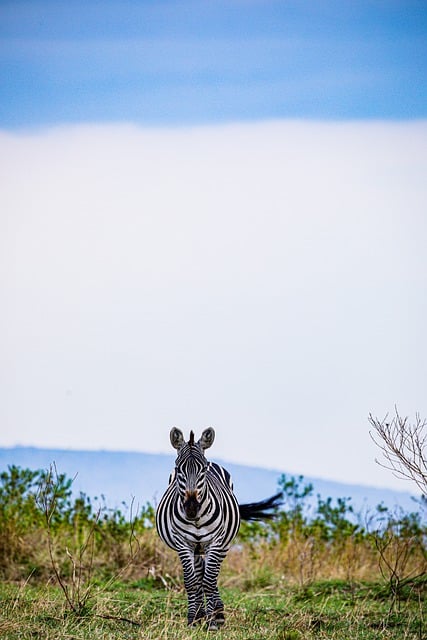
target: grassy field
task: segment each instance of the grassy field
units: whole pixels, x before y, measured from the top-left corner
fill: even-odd
[[[215,635],[228,640],[256,639],[299,640],[305,639],[352,640],[402,639],[425,640],[427,636],[427,623],[422,591],[427,588],[424,580],[409,589],[400,605],[390,608],[390,597],[382,584],[353,584],[333,580],[315,583],[304,589],[282,585],[247,591],[223,587],[222,592],[226,608],[226,626]],[[0,636],[6,640],[33,640],[37,638],[48,640],[90,639],[95,640],[144,638],[180,640],[213,636],[203,625],[189,629],[186,625],[186,598],[182,588],[167,589],[155,587],[155,581],[144,580],[127,584],[119,583],[107,586],[97,585],[85,611],[79,616],[67,610],[62,592],[57,586],[35,586],[4,583],[0,586]]]
[[[268,523],[243,523],[240,532],[221,569],[220,590],[226,609],[226,626],[215,632],[219,638],[230,640],[256,639],[299,640],[323,639],[334,640],[427,640],[427,530],[420,511],[408,514],[390,512],[379,504],[374,525],[354,516],[349,499],[318,499],[317,507],[308,517],[304,502],[314,489],[300,478],[285,478],[280,479],[285,505]],[[97,507],[83,494],[76,498],[71,495],[71,480],[58,473],[11,468],[0,475],[0,637],[9,640],[185,639],[213,636],[203,623],[195,628],[187,628],[187,599],[183,586],[182,569],[177,555],[160,541],[154,526],[154,508],[148,504],[133,517],[125,517],[121,511]]]

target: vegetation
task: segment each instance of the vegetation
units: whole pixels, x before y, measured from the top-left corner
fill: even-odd
[[[381,505],[372,514],[354,514],[350,498],[334,500],[317,496],[317,506],[309,508],[306,503],[313,498],[313,487],[300,478],[283,476],[278,481],[284,497],[284,507],[273,520],[265,523],[243,523],[239,536],[224,564],[220,579],[227,617],[225,630],[217,633],[230,639],[251,638],[275,638],[285,640],[319,638],[338,639],[411,638],[420,640],[427,637],[427,529],[421,516],[422,500],[418,510],[408,514],[391,512]],[[72,496],[72,481],[55,469],[34,471],[12,466],[0,475],[0,636],[7,639],[52,638],[192,638],[209,633],[203,628],[187,629],[185,623],[186,601],[178,557],[160,542],[154,527],[154,508],[148,504],[141,509],[108,509],[102,500],[92,500],[83,494]]]
[[[405,600],[405,613],[389,612],[387,598],[379,584],[355,585],[338,581],[316,582],[303,591],[298,588],[286,586],[245,591],[239,588],[223,587],[222,592],[225,602],[227,618],[224,630],[218,632],[218,636],[233,640],[272,640],[341,640],[349,638],[368,640],[386,640],[421,639],[426,637],[420,601],[420,589]],[[61,593],[55,587],[43,586],[36,587],[5,584],[0,587],[1,610],[0,619],[0,636],[9,640],[42,638],[46,640],[90,639],[109,640],[113,638],[140,639],[164,639],[177,640],[213,636],[202,627],[190,629],[185,626],[186,610],[185,596],[179,589],[163,590],[155,588],[150,582],[133,581],[111,584],[108,589],[101,588],[85,616],[77,616],[67,611]]]
[[[408,416],[404,417],[399,414],[397,407],[395,407],[395,415],[390,420],[387,415],[382,421],[370,415],[369,420],[373,429],[370,435],[381,451],[384,462],[376,461],[382,466],[392,471],[397,477],[414,482],[423,495],[427,496],[427,420],[421,418],[419,414],[416,414],[414,423],[410,422]]]

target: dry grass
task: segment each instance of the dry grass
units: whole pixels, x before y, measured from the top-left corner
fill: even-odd
[[[408,516],[397,520],[389,514],[381,533],[375,536],[359,529],[346,519],[348,509],[343,501],[336,507],[327,501],[320,503],[319,514],[323,517],[315,526],[303,519],[301,510],[282,512],[270,526],[258,524],[244,527],[224,563],[220,576],[220,587],[226,606],[226,630],[217,633],[228,640],[257,639],[297,640],[302,639],[402,640],[426,640],[425,607],[427,577],[426,528],[415,518]],[[183,639],[212,635],[203,628],[191,629],[186,628],[186,597],[182,583],[182,571],[178,556],[161,542],[153,526],[154,511],[150,507],[135,521],[128,522],[118,513],[99,517],[87,501],[66,502],[61,511],[55,498],[41,511],[31,494],[13,495],[14,482],[31,480],[31,472],[15,470],[5,481],[0,513],[0,576],[0,636],[10,640],[107,639],[112,638]],[[283,484],[297,495],[305,495],[293,481]],[[56,496],[56,486],[67,496],[67,485],[57,483],[47,496]]]
[[[419,584],[419,590],[408,593],[400,611],[390,611],[388,598],[382,586],[377,584],[351,584],[344,582],[327,581],[313,584],[308,590],[283,584],[245,591],[241,589],[222,587],[226,611],[226,626],[216,637],[231,640],[315,640],[342,640],[347,637],[356,640],[425,640],[426,624],[424,610],[425,582]],[[68,612],[58,587],[0,584],[0,636],[6,640],[32,640],[37,637],[46,640],[76,640],[143,639],[186,640],[213,636],[205,627],[186,628],[185,595],[182,589],[157,589],[154,580],[129,584],[99,585],[89,608],[83,615],[77,616]]]
[[[303,587],[320,580],[344,580],[349,582],[378,581],[384,578],[384,574],[381,570],[381,559],[373,541],[367,539],[355,541],[351,537],[334,544],[326,544],[312,538],[295,537],[284,543],[270,543],[261,541],[256,545],[235,545],[230,551],[224,563],[222,574],[224,583],[230,586],[246,587],[263,586],[267,583],[275,584],[282,582]],[[403,577],[411,577],[427,573],[427,559],[424,549],[415,545],[404,556],[406,563],[397,563]],[[402,556],[408,543],[404,540],[394,539],[392,543],[385,551],[385,559],[391,566]]]

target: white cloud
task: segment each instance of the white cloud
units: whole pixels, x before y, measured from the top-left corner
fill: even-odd
[[[169,451],[168,429],[174,424],[197,430],[209,424],[217,428],[216,457],[351,481],[404,486],[372,462],[377,452],[369,440],[367,414],[371,411],[381,414],[398,403],[401,413],[427,412],[425,401],[426,359],[426,272],[425,232],[427,148],[427,123],[320,123],[284,122],[149,131],[131,126],[87,126],[1,136],[1,295],[5,302],[2,337],[2,443]]]

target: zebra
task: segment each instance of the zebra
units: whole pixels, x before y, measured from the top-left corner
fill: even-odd
[[[221,565],[239,529],[241,520],[258,520],[273,517],[271,510],[280,505],[281,492],[261,502],[239,505],[234,493],[230,473],[219,465],[206,459],[205,452],[214,442],[215,432],[213,428],[206,428],[196,443],[193,430],[187,443],[180,428],[171,428],[170,440],[177,453],[175,468],[170,477],[168,487],[156,508],[156,525],[158,533],[163,542],[178,553],[182,566],[188,601],[187,621],[189,626],[206,619],[209,630],[216,630],[225,623],[224,606],[219,593],[217,582]]]

